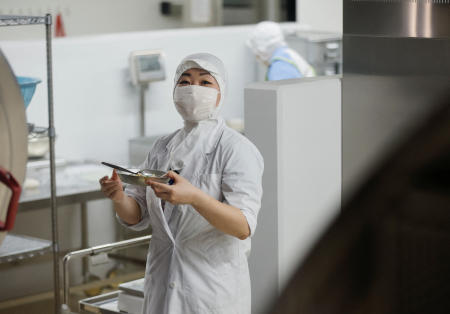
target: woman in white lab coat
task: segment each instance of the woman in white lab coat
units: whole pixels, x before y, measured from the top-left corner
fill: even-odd
[[[249,272],[247,260],[250,252],[250,237],[254,234],[262,195],[263,160],[257,148],[245,137],[226,126],[219,113],[223,103],[226,87],[226,73],[222,62],[212,54],[201,53],[187,56],[178,67],[175,75],[174,100],[177,110],[185,121],[184,127],[167,136],[160,138],[153,146],[141,168],[165,170],[176,169],[180,174],[170,171],[169,175],[174,181],[173,186],[148,181],[148,187],[127,186],[123,192],[120,180],[114,171],[111,178],[105,177],[100,180],[104,193],[112,199],[119,221],[131,229],[140,230],[152,225],[152,238],[149,248],[145,278],[145,292],[144,313],[242,313],[249,314],[251,301]]]

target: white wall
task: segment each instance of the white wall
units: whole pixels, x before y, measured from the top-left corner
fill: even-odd
[[[49,12],[54,17],[59,13],[61,14],[67,36],[76,36],[90,34],[109,33],[146,30],[173,28],[182,27],[182,22],[181,17],[174,17],[161,15],[159,7],[161,1],[157,0],[129,0],[125,1],[117,0],[79,0],[75,1],[63,0],[1,0],[0,14],[23,15],[35,15],[42,16]],[[0,38],[5,39],[39,39],[41,34],[42,27],[33,26],[12,30],[9,28],[0,27]]]
[[[343,30],[343,0],[297,0],[296,10],[297,22],[304,24],[310,25],[312,29],[316,30],[333,32],[342,34]]]
[[[175,30],[171,31],[153,31],[58,39],[53,41],[53,52],[55,123],[57,136],[56,143],[56,155],[64,158],[108,160],[119,163],[126,163],[128,159],[128,140],[139,135],[139,100],[138,90],[128,82],[128,57],[130,52],[134,50],[160,48],[166,53],[167,77],[166,81],[153,83],[147,92],[147,136],[171,132],[182,125],[182,121],[175,109],[172,100],[173,77],[176,66],[184,56],[190,53],[203,51],[215,54],[223,60],[229,73],[229,87],[222,113],[225,118],[239,117],[243,119],[243,94],[245,85],[254,80],[254,57],[244,44],[250,25],[240,27],[229,27]],[[45,49],[43,41],[0,41],[0,47],[8,59],[16,75],[35,76],[43,79],[27,111],[28,121],[43,126],[47,124]]]

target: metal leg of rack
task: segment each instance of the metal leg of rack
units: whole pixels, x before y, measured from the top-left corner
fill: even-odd
[[[81,207],[81,246],[83,250],[89,246],[88,224],[87,213],[87,204],[86,202],[82,202],[80,203]],[[84,278],[86,278],[88,273],[88,267],[89,262],[88,259],[83,259],[82,266],[82,273]]]
[[[148,85],[142,84],[140,86],[140,120],[141,118],[140,127],[140,136],[145,136],[145,94],[148,87]]]
[[[60,305],[60,287],[59,280],[60,282],[59,271],[59,247],[58,220],[56,200],[56,180],[55,157],[55,138],[54,119],[53,96],[52,56],[52,19],[50,14],[46,14],[46,41],[47,63],[47,73],[48,95],[48,112],[49,128],[48,132],[49,136],[50,170],[51,196],[51,217],[52,227],[53,257],[54,279],[54,295],[55,301],[54,305],[56,314],[60,313],[61,306]]]

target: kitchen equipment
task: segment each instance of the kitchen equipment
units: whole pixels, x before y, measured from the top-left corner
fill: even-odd
[[[118,309],[122,312],[133,314],[137,314],[142,313],[144,303],[144,299],[145,279],[141,278],[133,281],[123,283],[119,285],[119,291],[120,293],[118,297]]]
[[[130,72],[132,83],[139,88],[140,112],[140,135],[145,136],[145,94],[151,82],[160,81],[164,81],[166,76],[165,60],[165,57],[162,51],[158,50],[143,50],[139,51],[134,51],[130,53],[129,62]]]
[[[48,153],[49,149],[49,144],[48,129],[43,127],[37,127],[29,125],[28,144],[28,157],[32,159],[42,158]]]
[[[130,72],[133,84],[136,85],[146,85],[151,82],[156,81],[160,81],[165,80],[166,75],[165,66],[165,57],[161,50],[144,50],[142,51],[134,51],[130,53],[129,61],[130,63]]]
[[[34,94],[36,87],[36,85],[40,83],[42,81],[41,80],[37,78],[29,77],[17,76],[16,78],[18,83],[20,87],[20,91],[24,100],[25,109],[26,108],[27,108]]]
[[[291,48],[296,51],[307,60],[310,65],[315,69],[316,75],[333,75],[342,73],[342,35],[334,33],[315,31],[296,30],[292,33],[286,35],[286,41]]]
[[[27,133],[24,100],[21,95],[19,87],[11,68],[0,49],[0,146],[0,166],[13,176],[20,186],[24,180],[27,158]],[[12,208],[11,197],[11,190],[5,185],[0,182],[0,221],[6,221],[8,215],[8,209]],[[0,230],[0,245],[7,231]]]
[[[58,225],[58,215],[56,201],[55,156],[55,148],[54,144],[55,134],[54,124],[53,93],[52,52],[52,18],[49,13],[44,16],[26,16],[0,15],[0,26],[39,25],[45,25],[46,61],[48,115],[50,144],[49,164],[50,164],[51,217],[52,227],[52,242],[53,264],[54,312],[58,314],[60,309],[59,288],[59,248]],[[22,110],[21,117],[12,118],[7,120],[6,130],[13,128],[20,130],[21,128],[26,135],[25,110],[23,103],[23,99],[18,90],[18,84],[10,68],[2,54],[0,54],[0,106],[7,107],[13,105],[21,105]],[[17,151],[17,146],[11,150],[9,146],[16,146],[15,141],[12,141],[13,145],[8,142],[8,138],[15,132],[7,132],[2,139],[3,132],[0,132],[0,147],[6,146],[7,150],[0,149],[0,164],[3,165],[2,152],[6,151],[7,158],[10,158],[19,163],[20,177],[14,173],[15,177],[21,182],[23,181],[27,156],[25,148],[21,151]],[[0,193],[0,214],[4,207],[2,203],[2,196]],[[26,143],[18,139],[19,147],[23,144],[26,148]],[[20,100],[16,102],[16,93]],[[4,126],[3,121],[0,121],[0,126]],[[4,81],[5,76],[8,82]],[[28,52],[29,56],[33,53]],[[0,115],[0,120],[3,116],[4,115]]]
[[[51,251],[51,242],[47,240],[37,238],[28,236],[9,233],[5,238],[4,242],[0,247],[0,264],[5,263],[10,263],[16,261],[21,261],[25,259],[43,255]]]
[[[143,173],[138,175],[136,174],[131,174],[126,172],[120,171],[117,172],[121,181],[130,184],[144,186],[149,186],[144,182],[148,179],[156,182],[168,184],[172,184],[172,179],[166,176],[167,172],[158,170],[154,170],[146,169],[142,170],[136,169],[131,169],[131,171],[139,172]]]
[[[101,162],[102,164],[115,169],[118,170],[131,173],[132,174],[139,175],[139,170],[138,172],[132,171],[129,170],[120,166],[112,164],[105,162]]]
[[[145,182],[148,178],[156,182],[162,183],[166,183],[170,184],[172,183],[171,178],[166,176],[167,172],[158,170],[146,169],[138,170],[140,169],[128,169],[115,165],[106,162],[102,162],[102,164],[112,168],[116,169],[120,179],[124,182],[130,184],[136,185],[147,186]]]
[[[103,294],[89,298],[84,299],[80,301],[79,306],[81,313],[85,314],[86,313],[99,313],[106,314],[119,313],[117,314],[123,313],[118,308],[118,298],[121,291],[113,291],[108,293]],[[63,313],[73,313],[69,311],[68,306],[64,304],[63,307]]]
[[[104,254],[113,250],[117,250],[134,247],[139,245],[148,244],[152,237],[152,235],[143,236],[118,242],[105,244],[80,250],[71,252],[65,255],[63,259],[63,300],[62,313],[72,313],[68,305],[69,303],[69,287],[70,289],[69,263],[71,260],[89,256],[95,256],[100,254]],[[118,299],[119,291],[114,291],[98,296],[81,300],[79,302],[79,306],[81,313],[121,313],[118,309]]]
[[[349,195],[386,153],[391,151],[417,121],[423,119],[449,90],[450,82],[450,65],[449,58],[450,36],[450,1],[378,1],[374,0],[360,1],[344,0],[344,9],[343,64],[342,141],[342,169],[343,191]]]

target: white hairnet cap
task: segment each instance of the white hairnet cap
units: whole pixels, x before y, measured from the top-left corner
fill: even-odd
[[[286,46],[283,33],[279,24],[274,22],[269,21],[265,21],[257,24],[256,28],[251,32],[247,41],[247,44],[258,57],[264,61],[269,61],[272,55],[276,49],[282,46]]]
[[[216,80],[219,86],[221,95],[219,104],[217,108],[218,112],[221,108],[223,103],[226,90],[227,74],[223,62],[217,57],[209,53],[195,53],[187,56],[181,61],[176,70],[174,81],[174,91],[176,86],[179,79],[184,72],[192,68],[200,68],[205,70],[209,72]]]

